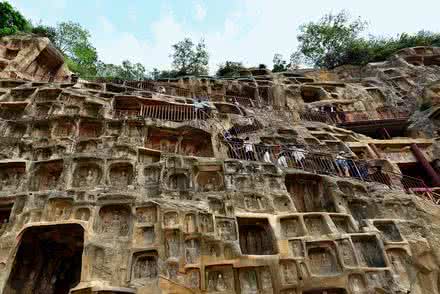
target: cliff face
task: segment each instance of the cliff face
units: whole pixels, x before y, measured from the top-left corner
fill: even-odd
[[[352,294],[371,293],[440,293],[439,270],[440,210],[438,206],[439,145],[434,126],[438,122],[434,98],[429,109],[418,112],[419,99],[433,97],[440,70],[434,63],[435,58],[408,58],[421,52],[415,49],[404,51],[385,63],[369,65],[365,68],[340,68],[332,72],[308,70],[278,74],[252,69],[236,80],[220,80],[207,77],[156,81],[128,81],[123,84],[81,82],[73,83],[60,82],[62,65],[53,52],[47,60],[36,56],[51,46],[34,47],[41,39],[21,43],[20,51],[2,68],[0,84],[0,221],[0,289],[5,293],[216,293]],[[48,68],[42,78],[30,75],[17,59],[24,60],[46,60],[37,68]],[[3,45],[17,42],[11,38],[2,40]],[[5,45],[2,56],[12,56]],[[421,53],[434,55],[437,49]]]

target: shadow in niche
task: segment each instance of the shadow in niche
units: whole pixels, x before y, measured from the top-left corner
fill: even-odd
[[[19,294],[23,293],[44,294],[67,294],[71,288],[75,287],[80,282],[82,257],[84,240],[84,230],[80,225],[74,224],[47,226],[29,228],[23,233],[10,275],[3,293],[6,294]]]

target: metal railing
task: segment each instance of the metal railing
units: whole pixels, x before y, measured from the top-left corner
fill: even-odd
[[[323,154],[311,151],[293,147],[285,147],[277,145],[270,145],[245,143],[228,141],[228,156],[235,159],[253,161],[260,161],[274,164],[283,168],[294,168],[317,174],[351,178],[366,182],[371,182],[383,184],[385,188],[393,190],[402,190],[409,194],[414,194],[432,201],[435,203],[440,202],[440,194],[437,200],[431,190],[423,180],[370,167],[367,161],[349,159],[329,154]]]
[[[378,110],[369,112],[355,111],[332,112],[318,111],[303,111],[300,115],[301,120],[310,121],[314,121],[326,123],[331,124],[341,124],[355,122],[373,121],[380,120],[403,119],[408,119],[411,113],[407,110],[397,108],[393,110]]]
[[[115,113],[116,117],[121,118],[148,118],[162,120],[181,122],[181,121],[202,120],[206,120],[212,117],[210,113],[194,107],[189,105],[178,105],[171,104],[167,105],[142,105],[140,110],[117,110]]]

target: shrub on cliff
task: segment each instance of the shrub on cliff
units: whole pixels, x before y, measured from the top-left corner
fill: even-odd
[[[26,20],[20,12],[15,9],[7,2],[0,2],[0,37],[11,35],[15,34],[19,32],[31,32],[31,27],[30,23]]]

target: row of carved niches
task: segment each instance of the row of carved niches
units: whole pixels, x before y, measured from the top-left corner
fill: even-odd
[[[295,211],[294,206],[291,199],[288,195],[281,195],[265,193],[260,193],[256,192],[252,193],[248,192],[241,193],[237,192],[231,193],[234,203],[234,208],[235,212],[242,211],[242,212],[263,213],[289,213]]]
[[[351,215],[332,213],[309,213],[305,214],[297,214],[288,216],[284,216],[279,219],[281,232],[281,239],[286,239],[298,237],[307,237],[316,239],[323,238],[326,236],[333,235],[338,236],[358,232],[358,228],[355,223]]]

